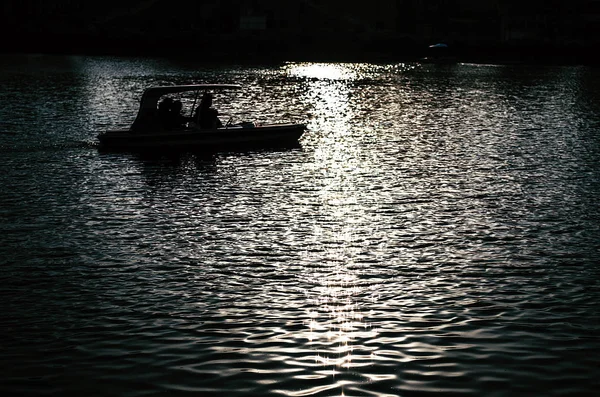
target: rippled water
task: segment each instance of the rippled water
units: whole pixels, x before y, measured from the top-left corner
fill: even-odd
[[[3,395],[154,396],[188,395],[263,396],[561,395],[593,395],[600,386],[600,93],[600,71],[587,67],[385,64],[290,64],[262,66],[208,65],[162,59],[32,56],[0,57],[0,266],[0,390]],[[167,156],[98,153],[94,137],[102,129],[127,126],[133,121],[142,89],[155,84],[238,83],[244,86],[242,96],[217,95],[215,107],[242,120],[307,122],[309,129],[297,149],[202,156],[193,153]]]

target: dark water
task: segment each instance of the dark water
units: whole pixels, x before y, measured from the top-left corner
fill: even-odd
[[[265,67],[206,65],[156,59],[30,56],[2,56],[0,70],[0,333],[0,392],[4,395],[153,396],[261,396],[566,395],[593,395],[600,386],[600,70],[583,67],[460,65],[290,64]],[[100,130],[128,125],[134,118],[142,90],[151,85],[205,82],[243,84],[242,97],[216,96],[215,107],[242,120],[307,122],[309,129],[298,148],[292,150],[158,156],[98,153],[94,138]]]

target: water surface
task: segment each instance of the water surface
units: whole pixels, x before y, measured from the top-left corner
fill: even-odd
[[[197,395],[260,396],[593,395],[600,385],[600,209],[597,203],[600,192],[600,74],[596,68],[538,66],[292,63],[262,66],[210,65],[164,59],[47,56],[33,55],[0,57],[0,236],[0,330],[0,389],[4,395],[171,396]],[[306,122],[309,128],[298,149],[239,153],[154,155],[100,153],[94,136],[103,129],[127,127],[134,119],[142,90],[151,85],[236,82],[244,87],[241,93],[216,95],[215,105],[222,114],[241,120]]]

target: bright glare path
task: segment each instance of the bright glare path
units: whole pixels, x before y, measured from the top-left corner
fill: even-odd
[[[359,74],[358,70],[360,66],[350,66],[342,64],[332,63],[302,63],[300,64],[290,64],[288,67],[288,72],[290,76],[296,77],[300,77],[319,80],[354,80]]]
[[[392,73],[403,72],[414,69],[415,65],[404,64],[382,65],[378,65],[366,63],[288,63],[283,68],[284,73],[291,77],[301,78],[324,81],[329,80],[342,80],[352,82],[379,76],[383,73]]]
[[[372,217],[361,203],[361,180],[366,175],[375,172],[368,159],[361,153],[360,142],[349,127],[355,115],[351,103],[351,86],[367,66],[348,64],[300,64],[289,66],[287,70],[290,76],[306,79],[303,102],[313,104],[311,125],[315,126],[313,160],[311,164],[312,176],[319,198],[319,217],[328,221],[315,224],[313,228],[315,247],[326,260],[314,273],[305,276],[307,283],[314,285],[314,289],[304,291],[312,307],[307,310],[307,321],[309,345],[314,352],[314,361],[326,367],[331,367],[331,376],[337,376],[345,369],[363,367],[371,363],[373,349],[364,346],[364,342],[376,337],[377,333],[366,321],[363,309],[365,296],[374,297],[374,292],[361,285],[361,275],[364,265],[360,263],[360,246]]]

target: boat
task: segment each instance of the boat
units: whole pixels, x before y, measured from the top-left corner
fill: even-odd
[[[143,92],[138,113],[130,128],[118,130],[108,130],[98,134],[99,148],[106,150],[193,150],[212,151],[299,146],[299,139],[307,128],[305,124],[288,122],[278,123],[259,123],[249,122],[233,123],[231,118],[224,124],[201,128],[194,116],[184,117],[185,122],[167,125],[161,118],[161,114],[159,101],[177,94],[194,93],[193,110],[200,95],[220,90],[240,90],[242,86],[235,84],[190,84],[188,85],[158,86],[148,88]]]
[[[429,46],[427,51],[427,55],[419,60],[420,63],[425,64],[453,64],[457,63],[457,58],[453,54],[450,48],[447,44],[443,43],[437,43]]]

